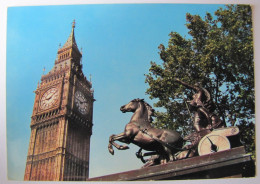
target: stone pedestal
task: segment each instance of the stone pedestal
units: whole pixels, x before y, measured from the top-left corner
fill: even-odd
[[[125,181],[148,180],[169,180],[202,179],[221,178],[244,177],[251,177],[255,176],[255,165],[250,155],[245,153],[244,147],[238,147],[226,151],[218,152],[207,155],[190,158],[169,163],[162,165],[154,166],[146,168],[119,173],[93,178],[88,179],[88,181]]]

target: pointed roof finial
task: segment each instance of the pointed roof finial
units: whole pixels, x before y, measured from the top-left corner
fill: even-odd
[[[72,23],[72,27],[74,30],[75,26],[75,22],[76,24],[75,20],[75,18]]]
[[[43,69],[43,74],[41,75],[44,75],[45,71],[45,65]]]

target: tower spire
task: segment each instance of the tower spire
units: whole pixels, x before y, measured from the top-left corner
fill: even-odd
[[[80,65],[80,60],[82,56],[82,54],[79,49],[76,43],[76,41],[74,31],[76,23],[74,18],[72,24],[71,22],[72,26],[71,32],[67,40],[63,46],[60,48],[59,46],[58,55],[58,60],[54,62],[56,63],[54,64],[62,63],[60,62],[70,59],[74,59],[70,61],[75,63],[73,64],[77,64]]]
[[[74,19],[72,23],[72,30],[69,36],[69,37],[66,42],[63,46],[62,48],[73,47],[79,51],[76,43],[74,31],[75,25],[76,24],[75,19]]]

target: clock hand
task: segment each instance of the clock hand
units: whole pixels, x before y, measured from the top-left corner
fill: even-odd
[[[54,93],[49,96],[47,96],[49,97],[45,99],[48,100],[49,100],[53,97],[55,93]]]
[[[44,98],[48,100],[49,99],[55,94],[53,93],[49,94]]]
[[[81,102],[81,99],[76,97],[75,98]]]
[[[48,97],[44,98],[49,101],[50,100],[52,96],[51,96],[47,98]]]
[[[76,97],[76,99],[78,99],[80,103],[80,104],[85,103],[87,102],[83,99],[83,100],[79,98]]]

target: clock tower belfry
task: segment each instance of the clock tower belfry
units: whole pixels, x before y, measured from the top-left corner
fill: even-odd
[[[79,181],[86,180],[89,175],[89,164],[90,138],[92,134],[93,105],[94,97],[91,82],[87,80],[82,71],[82,65],[81,61],[82,55],[77,46],[74,33],[75,20],[72,25],[72,30],[65,44],[58,51],[54,66],[49,73],[42,75],[40,83],[35,91],[35,99],[31,121],[31,133],[27,159],[24,180],[39,180],[62,181]]]

